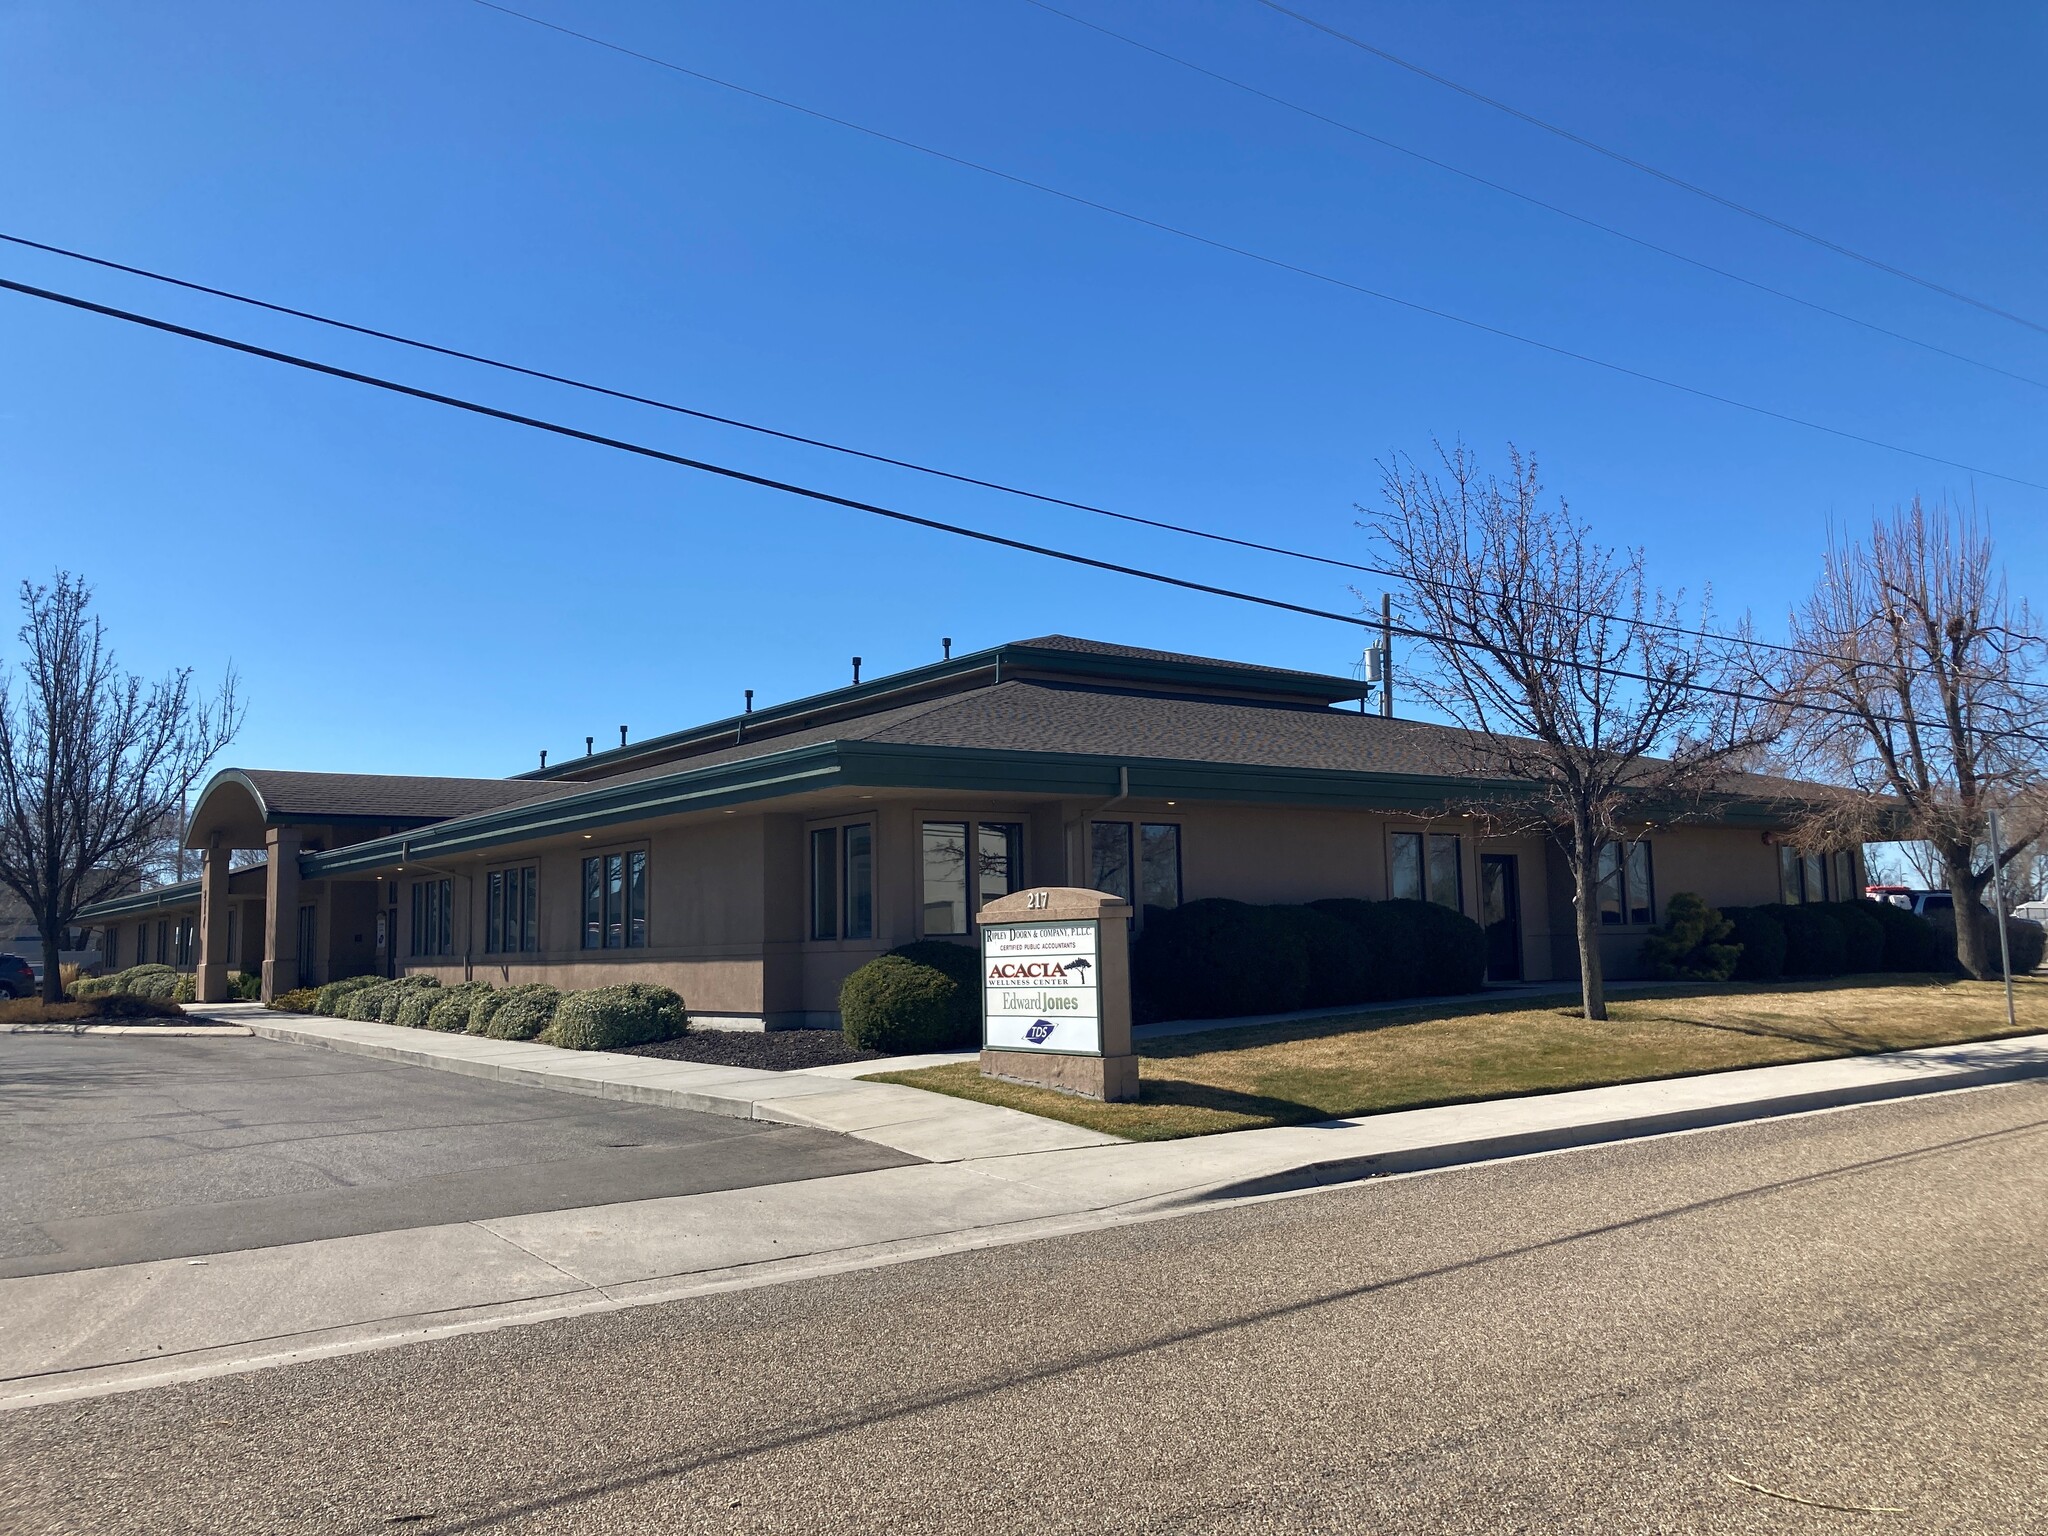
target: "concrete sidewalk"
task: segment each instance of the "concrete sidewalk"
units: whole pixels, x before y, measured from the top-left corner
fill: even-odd
[[[1016,1111],[889,1084],[856,1081],[853,1075],[956,1058],[950,1056],[874,1061],[815,1071],[767,1071],[597,1051],[570,1051],[549,1046],[269,1010],[258,1003],[188,1007],[188,1013],[247,1027],[258,1036],[528,1086],[837,1132],[892,1148],[933,1163],[1116,1144],[1118,1138]]]
[[[2048,1034],[1997,1042],[1758,1069],[1169,1142],[1080,1145],[878,1170],[787,1184],[552,1212],[0,1282],[0,1408],[29,1405],[591,1311],[610,1309],[1104,1226],[1333,1183],[2048,1075]]]

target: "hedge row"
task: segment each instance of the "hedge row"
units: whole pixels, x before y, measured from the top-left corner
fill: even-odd
[[[1221,1018],[1478,991],[1485,980],[1486,940],[1481,925],[1442,906],[1422,901],[1334,899],[1301,905],[1258,906],[1224,899],[1208,899],[1149,913],[1132,952],[1132,987],[1148,1017]]]
[[[530,1040],[579,1051],[613,1049],[676,1037],[687,1030],[684,1000],[669,988],[635,982],[566,994],[545,984],[526,984],[499,990],[480,980],[443,986],[432,976],[411,975],[394,978],[359,976],[282,994],[272,1008],[501,1039]]]
[[[150,1000],[186,1003],[196,1001],[196,974],[165,965],[149,963],[107,975],[81,978],[69,988],[69,996],[78,1000],[117,995],[137,997]],[[235,972],[228,976],[229,1000],[252,1001],[261,996],[261,977],[255,973]]]
[[[1732,974],[1741,980],[1771,980],[1783,977],[1807,978],[1866,973],[1914,973],[1956,969],[1953,919],[1932,922],[1903,908],[1867,899],[1843,902],[1722,909],[1733,928],[1729,939],[1741,948]],[[2015,972],[2038,967],[2047,935],[2039,924],[2008,918]],[[1984,922],[1995,931],[1994,920],[1987,912]]]
[[[1308,905],[1261,906],[1210,898],[1173,909],[1149,909],[1131,957],[1134,1014],[1141,1018],[1215,1018],[1476,991],[1483,985],[1487,945],[1480,925],[1441,906],[1417,901],[1328,900]],[[899,1054],[969,1048],[980,1041],[980,978],[977,952],[963,944],[929,940],[900,947],[856,969],[841,988],[840,1007],[844,1037],[855,1047]]]

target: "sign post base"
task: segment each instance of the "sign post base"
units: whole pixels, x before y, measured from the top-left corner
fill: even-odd
[[[1043,1087],[1105,1101],[1132,1101],[1139,1096],[1138,1059],[1134,1053],[1111,1057],[1059,1056],[984,1048],[980,1054],[980,1070],[984,1075]]]

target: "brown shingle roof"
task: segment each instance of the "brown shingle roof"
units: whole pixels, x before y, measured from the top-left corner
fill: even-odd
[[[400,820],[439,820],[552,797],[575,787],[551,782],[245,769],[239,771],[256,787],[273,819],[311,821],[340,817]]]

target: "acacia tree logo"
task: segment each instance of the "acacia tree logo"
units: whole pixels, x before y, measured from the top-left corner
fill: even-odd
[[[1087,980],[1087,973],[1091,968],[1091,963],[1084,958],[1077,958],[1062,968],[1065,973],[1072,977],[1080,984],[1085,984]]]

